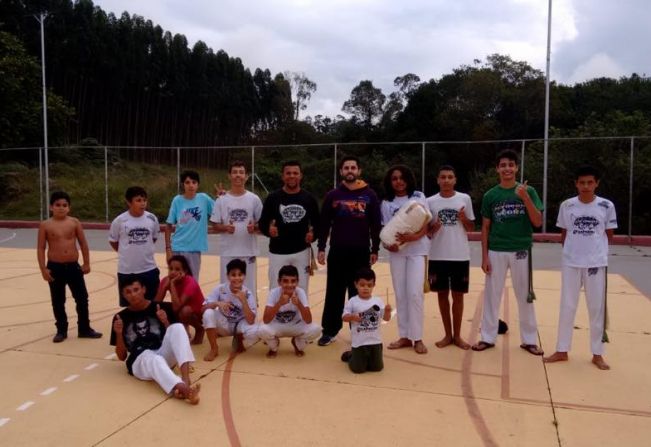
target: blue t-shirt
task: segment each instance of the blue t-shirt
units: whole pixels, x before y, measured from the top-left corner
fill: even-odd
[[[175,231],[172,237],[172,251],[177,252],[206,252],[208,248],[207,232],[208,228],[208,221],[213,209],[214,200],[208,195],[204,193],[197,193],[193,199],[186,199],[181,195],[177,195],[172,201],[166,223],[176,225]]]

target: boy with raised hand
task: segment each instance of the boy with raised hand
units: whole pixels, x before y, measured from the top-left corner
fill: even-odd
[[[67,337],[68,323],[65,307],[66,296],[65,291],[66,284],[70,289],[76,304],[78,331],[78,338],[99,338],[103,335],[90,327],[88,305],[88,294],[83,275],[90,273],[89,249],[82,226],[79,220],[68,215],[70,211],[70,198],[67,193],[60,191],[51,194],[49,207],[52,217],[40,223],[37,241],[37,259],[43,279],[48,282],[57,332],[52,341],[56,343],[63,342]],[[83,261],[82,267],[78,264],[79,254],[77,242],[82,253]]]
[[[521,348],[534,355],[542,355],[543,351],[537,345],[537,325],[533,303],[528,301],[529,287],[530,250],[533,242],[533,227],[539,227],[542,223],[542,204],[534,188],[516,181],[516,175],[518,171],[518,156],[513,150],[504,150],[496,156],[496,170],[500,179],[499,183],[484,194],[481,210],[482,218],[481,243],[482,247],[482,269],[486,276],[480,341],[471,347],[476,351],[482,351],[494,347],[498,332],[499,312],[507,271],[510,270],[519,313]]]
[[[110,345],[115,346],[115,353],[120,360],[125,360],[129,374],[141,380],[154,380],[168,394],[172,393],[176,398],[183,399],[192,404],[199,403],[200,384],[191,385],[190,375],[190,363],[195,361],[184,325],[176,322],[170,304],[153,302],[145,298],[145,288],[136,277],[126,279],[122,292],[128,303],[127,307],[113,317]],[[172,369],[177,364],[181,373],[181,377],[177,376]]]
[[[439,168],[437,180],[440,191],[427,199],[428,206],[433,216],[430,229],[431,242],[429,255],[428,276],[431,290],[438,294],[438,302],[445,333],[444,338],[434,344],[440,348],[453,344],[466,351],[471,346],[461,337],[461,327],[464,305],[464,295],[468,292],[469,280],[470,250],[467,233],[474,228],[474,214],[470,195],[455,191],[456,179],[456,171],[452,166],[444,165]],[[452,295],[453,302],[451,311],[449,300],[450,290]]]
[[[248,177],[245,163],[239,160],[231,163],[229,170],[230,189],[216,200],[210,220],[213,224],[214,231],[219,233],[218,250],[220,257],[220,282],[224,284],[227,280],[227,264],[234,259],[239,259],[247,263],[246,287],[255,294],[257,293],[257,278],[256,257],[258,253],[257,237],[258,229],[257,223],[262,213],[262,203],[259,197],[245,188]]]
[[[256,298],[244,284],[246,275],[247,267],[246,263],[239,259],[233,259],[226,265],[227,273],[227,281],[216,286],[206,297],[203,308],[203,324],[210,346],[210,350],[204,357],[204,361],[213,361],[218,355],[217,337],[234,336],[232,345],[233,351],[239,353],[245,351],[245,347],[252,346],[258,339],[258,328],[255,323],[256,315]]]
[[[108,237],[110,246],[118,253],[118,281],[119,303],[121,307],[127,307],[128,303],[122,294],[122,288],[127,279],[136,277],[146,289],[145,298],[152,301],[157,294],[160,278],[160,272],[154,258],[155,252],[155,245],[160,233],[160,228],[158,220],[154,214],[147,211],[148,197],[144,188],[137,186],[133,186],[126,189],[125,196],[128,209],[116,217],[111,224]]]
[[[279,345],[279,337],[291,337],[291,342],[295,353],[299,358],[304,355],[305,346],[320,335],[321,331],[320,326],[312,322],[312,315],[310,310],[307,296],[304,290],[298,287],[299,277],[298,269],[292,265],[286,265],[280,268],[278,275],[278,283],[279,287],[273,288],[270,292],[263,316],[263,323],[259,326],[258,335],[269,347],[267,357],[272,358],[276,357]]]
[[[189,264],[195,279],[199,281],[201,262],[201,253],[208,251],[208,220],[213,210],[214,200],[207,194],[198,192],[200,181],[198,172],[188,170],[181,173],[180,179],[184,193],[174,197],[171,204],[165,227],[165,234],[166,256],[168,261],[174,255],[180,255],[185,257]]]
[[[380,328],[381,320],[390,321],[392,308],[389,304],[385,305],[379,297],[373,295],[376,277],[374,271],[369,267],[365,267],[358,270],[355,275],[355,284],[358,294],[346,302],[342,317],[342,321],[351,323],[351,351],[347,351],[342,354],[341,360],[348,363],[350,369],[355,373],[362,373],[368,371],[379,371],[383,370],[382,342]]]
[[[584,288],[590,321],[590,337],[593,363],[601,370],[611,369],[603,358],[604,348],[606,308],[606,281],[608,258],[608,247],[617,226],[615,207],[612,202],[597,196],[595,192],[599,184],[600,178],[599,172],[591,166],[582,166],[576,171],[575,182],[578,195],[563,202],[560,207],[556,226],[561,227],[561,242],[563,246],[562,265],[562,287],[556,352],[543,360],[548,363],[568,360],[568,353],[571,347],[574,322],[581,286]]]

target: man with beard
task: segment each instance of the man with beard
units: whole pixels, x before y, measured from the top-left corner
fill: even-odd
[[[325,346],[333,342],[342,325],[342,315],[346,291],[349,297],[358,295],[354,283],[354,275],[361,267],[368,267],[377,261],[380,240],[379,235],[381,227],[380,204],[376,193],[360,177],[362,172],[358,157],[346,156],[340,162],[339,171],[343,181],[338,187],[327,193],[322,206],[318,243],[318,262],[323,265],[326,263],[326,242],[330,236],[330,248],[327,261],[327,280],[325,301],[322,322],[323,333],[317,344]]]

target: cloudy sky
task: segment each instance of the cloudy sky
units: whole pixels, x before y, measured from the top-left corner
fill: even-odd
[[[335,116],[360,80],[369,79],[387,95],[394,90],[393,78],[409,73],[417,74],[422,80],[437,79],[455,68],[494,53],[506,54],[517,60],[524,60],[540,70],[545,70],[548,1],[544,0],[171,0],[93,0],[104,10],[119,15],[124,11],[143,16],[171,32],[185,34],[191,46],[199,39],[215,50],[224,49],[231,57],[240,57],[247,68],[269,68],[272,74],[287,71],[303,72],[319,86],[305,114]],[[553,6],[551,79],[568,84],[602,76],[619,77],[634,73],[651,75],[651,10],[646,0],[555,0]]]

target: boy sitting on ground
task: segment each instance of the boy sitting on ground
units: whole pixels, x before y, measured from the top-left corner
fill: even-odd
[[[263,322],[258,329],[258,336],[270,347],[266,357],[273,358],[277,356],[279,344],[279,337],[291,337],[291,341],[295,354],[301,358],[304,354],[305,346],[320,335],[322,327],[312,322],[312,315],[310,310],[307,296],[304,290],[298,287],[299,275],[298,269],[292,265],[286,265],[280,268],[278,275],[278,286],[270,291],[263,317]]]
[[[145,299],[145,288],[138,278],[130,278],[124,282],[122,293],[129,305],[113,317],[110,345],[115,346],[115,353],[120,360],[126,360],[126,366],[130,374],[141,380],[154,380],[167,394],[173,393],[174,397],[185,400],[193,405],[199,402],[200,384],[191,385],[190,374],[190,362],[195,361],[187,334],[182,324],[174,322],[174,315],[169,303],[156,303]],[[172,370],[174,365],[179,365],[181,377],[177,376]]]
[[[341,359],[348,364],[350,369],[355,373],[362,373],[368,371],[379,371],[383,370],[382,343],[380,328],[380,316],[385,321],[391,321],[391,308],[390,304],[385,305],[379,297],[372,295],[376,277],[374,271],[368,267],[363,267],[356,272],[354,285],[359,293],[345,303],[342,321],[351,323],[351,342],[352,350],[343,353]]]
[[[207,338],[210,344],[210,350],[204,357],[204,361],[213,361],[218,355],[217,336],[233,336],[233,350],[238,353],[243,352],[246,346],[250,346],[258,340],[256,321],[256,298],[244,285],[246,274],[246,263],[240,259],[233,259],[226,266],[228,282],[223,283],[214,288],[206,298],[203,308],[203,324]]]

